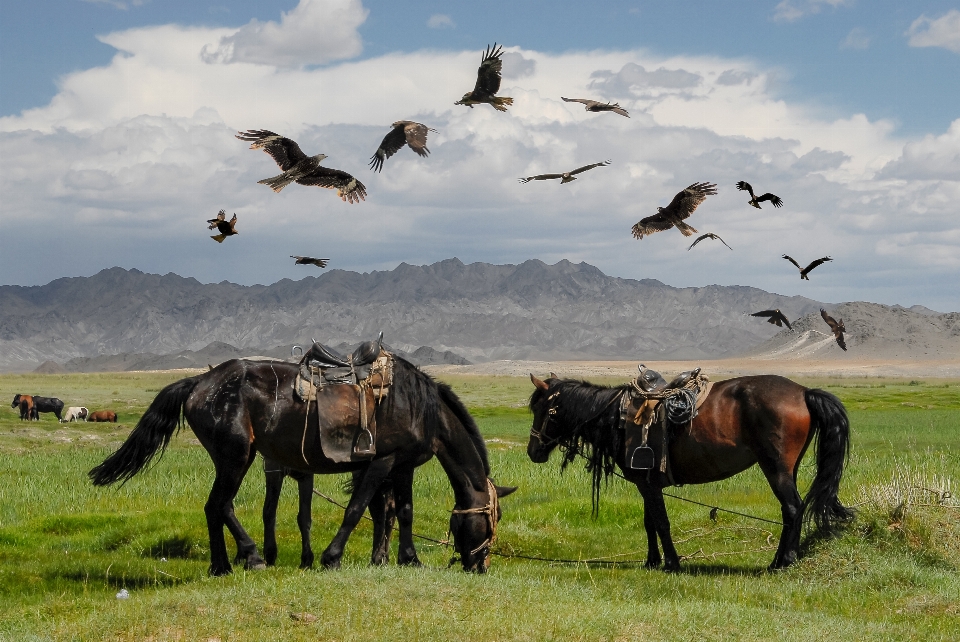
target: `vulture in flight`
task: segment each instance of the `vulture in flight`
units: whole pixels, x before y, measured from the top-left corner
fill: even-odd
[[[717,194],[716,185],[704,182],[702,183],[694,183],[678,193],[666,208],[658,207],[658,213],[642,219],[632,227],[633,236],[638,239],[656,232],[667,230],[675,226],[685,236],[690,236],[698,231],[682,221],[689,217],[708,196]]]
[[[221,244],[226,237],[238,234],[235,228],[237,220],[236,214],[233,215],[230,221],[226,221],[224,209],[219,211],[217,218],[208,220],[209,225],[209,229],[216,229],[221,233],[210,237]]]
[[[384,161],[400,150],[406,144],[421,157],[425,157],[429,154],[429,150],[426,146],[428,132],[438,133],[435,129],[429,128],[422,124],[411,121],[403,120],[395,122],[391,125],[392,129],[383,139],[379,147],[371,158],[370,169],[378,172],[382,171]]]
[[[324,258],[316,258],[303,256],[299,256],[291,255],[291,258],[295,258],[295,265],[303,265],[312,264],[317,266],[321,268],[325,268],[329,260],[330,259]]]
[[[585,111],[596,113],[610,111],[629,118],[628,112],[616,103],[604,103],[588,99],[571,99],[561,96],[562,100],[566,102],[575,102],[585,104]]]
[[[831,329],[835,337],[837,344],[845,351],[847,350],[843,335],[846,330],[842,319],[838,322],[823,309],[821,307],[821,316]]]
[[[768,317],[767,322],[771,324],[774,324],[778,327],[782,327],[784,323],[788,328],[792,330],[792,327],[788,320],[778,308],[773,310],[766,310],[751,314],[751,316],[760,317]]]
[[[785,254],[781,258],[788,260],[800,270],[800,278],[803,280],[809,280],[808,273],[823,263],[833,260],[829,257],[823,257],[812,262],[807,267],[803,268],[791,257]]]
[[[544,174],[518,179],[522,183],[527,183],[534,180],[540,180],[561,179],[561,184],[577,180],[575,175],[597,167],[601,167],[609,165],[612,161],[608,160],[602,162],[590,164],[570,171],[558,174]]]
[[[259,184],[265,184],[278,193],[286,186],[294,182],[303,185],[335,189],[342,200],[352,204],[365,199],[366,193],[364,185],[349,173],[320,166],[320,162],[327,157],[323,154],[307,157],[295,141],[267,130],[250,130],[236,134],[236,138],[245,141],[252,142],[250,149],[261,149],[272,157],[284,172],[279,175],[258,181]]]
[[[758,209],[762,209],[758,203],[769,200],[777,209],[783,205],[781,198],[771,193],[765,193],[759,197],[755,196],[752,186],[750,184],[740,180],[736,185],[737,189],[743,191],[748,191],[752,199],[747,203]]]
[[[495,95],[499,90],[501,82],[502,56],[502,46],[498,47],[495,42],[493,48],[487,47],[481,64],[478,70],[478,76],[474,90],[463,95],[462,99],[453,104],[460,105],[465,105],[472,108],[474,104],[487,103],[499,111],[507,111],[507,106],[512,105],[514,99],[510,97],[499,97]]]
[[[717,235],[713,233],[706,233],[697,238],[688,248],[688,252],[691,249],[701,241],[707,238],[715,240],[719,240],[726,246],[731,250],[733,249],[729,245],[725,243],[722,238]]]

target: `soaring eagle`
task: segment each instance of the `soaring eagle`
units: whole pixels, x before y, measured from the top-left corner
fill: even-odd
[[[342,200],[352,204],[365,199],[366,193],[364,185],[349,173],[340,170],[321,167],[319,163],[327,156],[323,154],[307,157],[295,141],[267,130],[250,130],[237,133],[236,138],[245,141],[252,142],[250,149],[261,149],[272,157],[284,172],[280,175],[258,181],[259,184],[265,184],[278,193],[286,186],[294,182],[303,185],[335,189]]]
[[[838,322],[823,309],[821,307],[821,316],[831,329],[835,337],[837,344],[845,351],[847,350],[843,335],[846,330],[842,319]]]
[[[317,266],[321,268],[325,268],[329,260],[325,258],[317,258],[302,256],[298,256],[292,255],[290,256],[295,259],[295,265],[301,265],[312,264]]]
[[[823,257],[812,262],[807,266],[803,268],[791,257],[785,254],[781,256],[796,266],[800,271],[800,278],[803,280],[809,280],[808,273],[823,263],[833,260],[829,257]]]
[[[771,193],[766,193],[757,198],[755,195],[752,187],[750,184],[743,181],[736,182],[737,189],[743,191],[748,191],[752,199],[747,203],[758,209],[762,209],[758,203],[769,200],[777,209],[783,205],[781,198]]]
[[[508,106],[513,103],[513,99],[509,97],[498,97],[494,95],[500,90],[502,62],[500,57],[503,53],[502,46],[498,47],[495,42],[492,48],[488,46],[478,70],[478,76],[474,90],[465,94],[460,101],[455,102],[454,104],[472,107],[476,104],[487,103],[499,111],[506,111]]]
[[[380,172],[386,159],[392,156],[406,144],[421,157],[425,157],[429,154],[429,150],[426,146],[428,132],[437,132],[437,130],[429,128],[422,124],[411,121],[403,120],[392,123],[392,129],[383,139],[379,147],[371,158],[370,168],[375,171]]]
[[[235,228],[237,220],[236,214],[234,214],[229,222],[225,220],[225,211],[220,209],[217,218],[208,220],[209,226],[208,230],[215,228],[221,233],[210,237],[221,244],[226,237],[238,234]]]
[[[575,175],[597,167],[608,166],[612,161],[608,160],[602,162],[590,164],[570,171],[558,174],[544,174],[518,179],[522,183],[527,183],[534,180],[540,180],[561,179],[561,184],[577,180]]]
[[[792,330],[792,327],[788,320],[778,308],[773,310],[766,310],[751,314],[751,316],[760,317],[768,317],[767,322],[771,324],[774,324],[778,327],[782,327],[784,323],[788,328]]]
[[[700,236],[688,247],[688,251],[691,249],[701,241],[707,238],[715,240],[719,240],[726,246],[731,250],[733,249],[729,245],[725,243],[722,238],[717,235],[713,233],[707,233]]]
[[[561,96],[562,100],[566,102],[575,102],[585,104],[585,111],[597,113],[610,111],[629,118],[628,112],[616,103],[604,103],[588,99],[571,99]]]
[[[683,220],[688,218],[705,199],[709,195],[717,195],[716,184],[704,183],[694,183],[678,193],[666,208],[658,207],[658,214],[647,217],[642,219],[632,227],[633,236],[638,239],[656,232],[667,230],[675,226],[685,236],[689,236],[698,231],[694,228],[684,223]]]

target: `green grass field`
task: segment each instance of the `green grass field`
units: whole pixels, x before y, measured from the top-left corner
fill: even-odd
[[[706,508],[667,498],[675,543],[686,559],[681,573],[650,572],[628,562],[646,557],[641,505],[636,489],[614,478],[602,495],[599,518],[591,519],[589,478],[578,465],[561,474],[556,455],[545,465],[531,464],[524,453],[531,420],[525,405],[532,386],[526,378],[456,376],[447,379],[470,407],[488,441],[496,481],[521,488],[504,501],[498,551],[559,558],[619,560],[622,565],[551,564],[495,556],[490,574],[475,577],[447,567],[450,551],[421,541],[418,546],[425,569],[368,568],[371,527],[363,521],[349,542],[341,572],[300,571],[295,484],[285,486],[278,519],[280,555],[276,568],[211,579],[203,506],[214,475],[210,459],[189,430],[179,433],[161,462],[120,488],[96,489],[85,474],[121,443],[159,389],[183,373],[113,373],[78,375],[0,375],[0,503],[0,640],[455,640],[711,640],[960,639],[960,503],[954,497],[960,469],[960,381],[800,380],[804,385],[824,387],[842,398],[852,419],[853,449],[841,490],[842,501],[859,509],[857,522],[840,539],[816,544],[798,564],[783,572],[768,574],[780,527],[723,513],[712,523]],[[719,483],[669,490],[679,496],[776,520],[779,507],[758,469]],[[60,396],[67,404],[118,411],[120,424],[58,424],[51,414],[36,422],[21,422],[8,401],[18,392]],[[434,460],[417,470],[415,532],[442,539],[453,497],[443,471]],[[237,515],[256,541],[262,541],[263,466],[254,465],[236,500]],[[319,555],[337,528],[343,511],[317,497],[314,506],[314,546]],[[317,489],[344,502],[340,476],[317,477]],[[801,473],[804,489],[814,473],[809,455]],[[114,597],[124,587],[130,599]]]

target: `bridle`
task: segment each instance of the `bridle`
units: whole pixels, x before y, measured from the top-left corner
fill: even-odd
[[[490,549],[496,540],[499,509],[499,499],[496,487],[491,480],[487,478],[488,503],[485,506],[466,509],[452,509],[450,514],[455,515],[483,514],[487,515],[490,534],[486,539],[469,553],[471,557],[485,548]],[[455,558],[450,561],[452,563],[457,559]]]
[[[559,389],[547,397],[547,401],[549,405],[547,410],[544,414],[538,431],[535,425],[531,427],[530,436],[536,438],[542,448],[546,448],[560,442],[560,437],[551,438],[547,441],[544,440],[544,433],[551,418],[557,414],[557,407],[552,402],[561,394]]]

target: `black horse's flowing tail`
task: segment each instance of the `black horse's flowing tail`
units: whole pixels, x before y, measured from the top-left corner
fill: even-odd
[[[816,430],[816,458],[817,470],[812,484],[803,502],[803,515],[805,524],[812,520],[819,532],[826,535],[835,534],[840,527],[853,519],[855,511],[842,505],[838,497],[839,485],[850,447],[848,418],[842,402],[831,393],[818,389],[807,389],[805,393],[805,400]]]
[[[179,427],[182,407],[199,380],[199,376],[184,379],[171,384],[162,389],[120,448],[100,464],[91,470],[88,475],[96,486],[104,486],[119,482],[125,482],[134,476],[150,462],[158,451],[162,453],[173,435]]]

